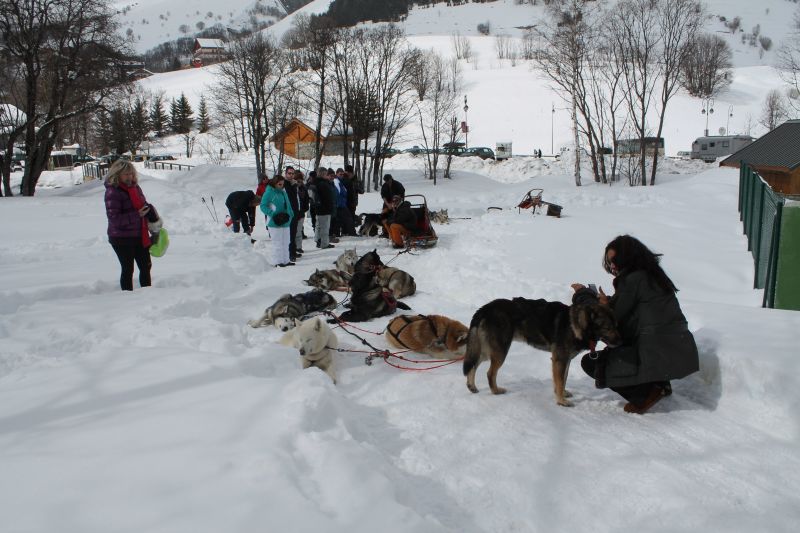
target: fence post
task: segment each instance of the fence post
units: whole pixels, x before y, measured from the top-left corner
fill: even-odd
[[[764,298],[761,306],[774,309],[777,277],[777,269],[779,253],[782,213],[784,202],[780,201],[776,206],[776,212],[773,223],[774,227],[770,249],[764,292]]]

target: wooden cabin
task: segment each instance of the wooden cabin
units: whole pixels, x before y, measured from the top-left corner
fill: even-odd
[[[276,149],[295,159],[313,159],[316,141],[315,130],[297,118],[293,118],[286,126],[270,138]],[[342,155],[344,138],[341,134],[332,135],[328,137],[321,137],[320,141],[324,143],[323,155]]]
[[[739,168],[742,163],[750,165],[771,187],[776,192],[788,195],[800,195],[800,120],[791,120],[784,123],[747,146],[739,150],[721,162],[720,166]]]
[[[201,66],[216,63],[225,60],[228,54],[225,42],[220,39],[200,38],[196,38],[193,47],[193,55],[192,66]]]

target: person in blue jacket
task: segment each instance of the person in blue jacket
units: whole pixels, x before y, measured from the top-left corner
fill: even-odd
[[[289,248],[291,220],[295,216],[288,196],[284,189],[285,181],[284,177],[276,174],[270,182],[262,198],[260,206],[261,211],[268,217],[267,228],[270,234],[272,243],[272,265],[280,267],[284,267],[296,264],[290,258]]]

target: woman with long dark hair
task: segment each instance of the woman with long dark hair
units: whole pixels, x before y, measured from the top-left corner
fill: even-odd
[[[623,407],[626,412],[643,414],[664,397],[672,393],[670,380],[682,378],[700,369],[696,345],[676,297],[677,288],[660,265],[660,255],[651,251],[639,240],[629,235],[617,236],[606,246],[603,261],[604,270],[613,275],[614,296],[608,297],[600,290],[600,301],[612,307],[623,339],[622,346],[604,348],[594,359],[592,355],[584,356],[581,362],[583,369],[596,380],[597,388],[611,388],[629,402]],[[584,287],[576,283],[573,288],[577,290]]]
[[[284,189],[286,179],[280,175],[276,175],[269,183],[261,200],[260,209],[268,218],[267,227],[272,243],[272,265],[280,267],[295,265],[290,259],[289,245],[290,241],[290,229],[291,221],[294,215],[288,195]]]

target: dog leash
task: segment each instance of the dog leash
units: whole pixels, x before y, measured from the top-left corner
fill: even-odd
[[[407,358],[399,354],[410,352],[412,350],[406,350],[393,353],[388,350],[381,350],[370,344],[367,340],[348,330],[345,325],[364,331],[378,335],[383,333],[376,333],[363,330],[343,321],[339,317],[328,311],[323,312],[331,316],[344,331],[360,340],[362,344],[368,346],[373,351],[355,350],[351,350],[340,348],[335,349],[339,352],[360,353],[365,353],[369,354],[365,358],[365,364],[370,367],[374,359],[379,358],[383,359],[386,364],[398,369],[410,371],[422,371],[431,370],[456,363],[463,360],[464,358],[440,360],[419,360]],[[408,367],[393,363],[389,358],[395,358],[409,363],[418,364],[434,364],[434,366],[423,368]]]

